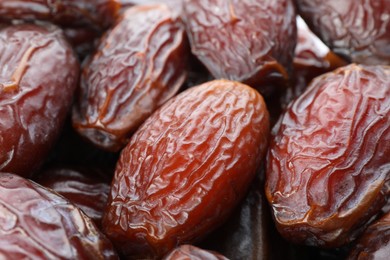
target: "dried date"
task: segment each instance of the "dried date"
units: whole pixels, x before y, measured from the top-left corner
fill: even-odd
[[[185,36],[185,30],[180,18],[164,5],[150,5],[146,6],[136,6],[128,9],[113,29],[107,33],[100,43],[97,51],[83,69],[79,97],[73,111],[73,126],[84,137],[99,147],[112,151],[117,151],[124,147],[132,134],[138,127],[153,111],[178,92],[186,77],[186,64],[189,51]]]
[[[145,258],[161,256],[173,249],[177,244],[191,243],[200,239],[223,222],[245,194],[267,147],[269,116],[263,100],[257,91],[241,83],[225,80],[216,80],[188,89],[166,103],[148,119],[132,137],[130,142],[124,149],[118,162],[111,188],[108,206],[103,219],[103,230],[126,257]]]
[[[8,259],[118,259],[117,255],[110,241],[98,230],[90,219],[79,209],[60,196],[38,184],[13,174],[0,173],[0,204],[1,212],[0,245],[0,257]]]
[[[341,2],[338,0],[330,0],[326,1],[316,0],[296,0],[300,15],[304,18],[311,28],[335,53],[340,55],[353,62],[374,65],[390,65],[390,5],[389,0],[377,0],[373,1],[359,0],[345,0]]]
[[[240,81],[258,89],[263,93],[272,92],[275,88],[275,82],[284,82],[288,76],[288,72],[292,67],[296,37],[295,10],[293,4],[290,0],[272,1],[240,0],[212,0],[206,1],[184,0],[184,13],[189,37],[193,54],[205,65],[214,77]]]
[[[78,80],[79,67],[78,62],[71,48],[65,40],[61,31],[55,27],[49,26],[45,27],[25,24],[6,27],[0,30],[0,170],[27,176],[34,172],[46,158],[51,147],[58,137],[71,103]]]
[[[390,66],[361,66],[353,64],[316,78],[299,98],[291,104],[272,132],[274,137],[269,150],[266,189],[267,197],[272,207],[278,229],[284,237],[294,242],[327,247],[340,246],[354,239],[371,217],[375,216],[386,202],[389,195],[390,175]]]
[[[185,259],[200,260],[204,259],[211,260],[228,260],[228,258],[224,257],[224,256],[212,251],[204,250],[194,246],[190,245],[182,245],[175,249],[170,253],[168,255],[163,258],[163,260],[174,260]]]

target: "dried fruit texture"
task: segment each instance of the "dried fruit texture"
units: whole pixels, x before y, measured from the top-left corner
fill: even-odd
[[[360,66],[353,64],[316,78],[302,95],[290,105],[286,112],[273,130],[274,137],[269,150],[266,189],[267,197],[271,205],[278,229],[284,237],[294,242],[327,247],[339,246],[354,239],[366,222],[381,209],[389,196],[390,174],[390,66]]]
[[[0,240],[0,256],[5,259],[118,259],[111,243],[95,226],[91,220],[79,209],[63,198],[38,184],[18,176],[1,172],[0,177],[0,199],[1,217]]]
[[[288,90],[292,90],[291,97],[295,98],[302,94],[311,80],[320,75],[334,70],[339,67],[347,65],[347,62],[345,61],[330,50],[308,27],[301,17],[297,16],[298,42],[295,50],[294,65],[294,86]]]
[[[173,251],[163,258],[163,260],[177,260],[181,259],[202,260],[208,259],[206,260],[228,260],[228,258],[227,258],[222,255],[215,252],[204,250],[194,246],[190,245],[183,245],[173,250]]]
[[[150,117],[133,136],[130,142],[122,152],[112,184],[108,207],[103,219],[103,229],[125,256],[136,258],[145,258],[161,256],[180,244],[190,243],[200,239],[223,222],[245,194],[266,149],[268,136],[269,118],[263,99],[257,91],[241,83],[224,80],[216,80],[188,89],[169,101]]]
[[[356,245],[355,245],[348,258],[349,260],[356,259],[362,260],[365,259],[388,259],[390,250],[390,212],[389,212],[376,222],[368,227],[363,234]]]
[[[324,1],[318,0],[296,0],[300,15],[304,18],[314,32],[336,53],[354,62],[373,65],[390,65],[390,4],[389,0],[343,0],[345,1],[333,0]]]
[[[186,18],[187,29],[193,54],[204,64],[215,78],[224,78],[244,82],[258,89],[263,93],[271,92],[267,88],[272,82],[283,81],[288,77],[287,71],[292,68],[292,64],[296,39],[295,8],[290,0],[273,1],[245,0],[232,0],[228,1],[222,0],[184,0],[184,14]]]
[[[90,167],[89,168],[83,167],[52,167],[38,174],[33,180],[38,183],[55,191],[67,199],[82,210],[86,215],[94,221],[96,225],[100,227],[103,213],[108,197],[111,179],[109,174],[102,172],[101,170]]]
[[[26,176],[35,171],[46,157],[52,145],[59,135],[62,126],[72,101],[72,97],[78,81],[79,64],[71,48],[65,40],[61,31],[53,27],[43,27],[35,25],[16,25],[0,29],[0,170],[11,172]]]
[[[0,0],[0,21],[10,21],[16,19],[18,20],[31,21],[41,20],[48,21],[64,26],[91,26],[100,29],[106,28],[114,22],[120,8],[120,4],[115,0],[63,0],[59,1],[37,0]]]
[[[88,64],[84,67],[81,79],[81,87],[78,100],[73,112],[73,125],[80,134],[99,147],[113,151],[117,151],[126,145],[131,135],[150,114],[170,98],[176,94],[186,77],[186,64],[189,51],[186,41],[184,27],[180,19],[166,5],[151,5],[149,6],[138,6],[128,9],[115,27],[102,40],[97,51]]]

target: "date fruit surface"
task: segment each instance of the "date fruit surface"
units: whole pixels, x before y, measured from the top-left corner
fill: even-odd
[[[189,51],[185,36],[185,30],[180,18],[176,15],[165,5],[148,5],[129,8],[118,23],[101,41],[97,51],[83,70],[81,80],[81,87],[78,100],[73,112],[73,125],[79,133],[93,143],[102,148],[113,151],[118,151],[126,145],[131,135],[146,118],[156,109],[175,94],[186,79],[186,64]]]
[[[79,64],[71,48],[65,40],[61,31],[55,27],[44,27],[26,24],[6,27],[0,30],[0,170],[15,173],[26,176],[35,171],[46,158],[51,147],[59,134],[72,100],[73,94],[78,82]]]
[[[228,258],[227,258],[222,255],[215,252],[210,251],[201,249],[197,247],[190,245],[182,245],[175,249],[170,253],[162,259],[165,260],[177,260],[181,259],[202,260],[228,260]]]
[[[197,241],[222,223],[245,195],[266,150],[269,131],[269,115],[262,97],[257,91],[241,83],[225,80],[216,80],[186,90],[166,103],[149,118],[132,137],[130,142],[122,152],[112,184],[108,207],[103,219],[103,229],[125,256],[135,258],[150,258],[164,255],[178,245]]]
[[[314,32],[336,53],[348,59],[353,62],[374,65],[390,65],[390,0],[329,0],[325,1],[319,0],[296,0],[300,15],[304,18]]]
[[[371,225],[367,228],[358,242],[354,247],[348,259],[352,260],[357,259],[361,260],[366,259],[378,259],[376,260],[384,259],[388,259],[390,251],[390,211],[380,219]]]
[[[215,78],[224,78],[244,82],[258,89],[262,92],[268,92],[262,87],[275,79],[283,80],[288,77],[288,70],[291,69],[296,39],[295,9],[291,0],[274,1],[244,0],[184,0],[184,13],[189,37],[193,54],[204,64]]]
[[[360,66],[352,64],[314,79],[306,91],[295,101],[291,104],[272,132],[273,136],[267,158],[268,162],[266,189],[267,197],[272,207],[275,220],[279,231],[286,238],[294,242],[327,247],[339,246],[354,239],[370,218],[379,212],[389,196],[390,174],[390,66]]]
[[[84,26],[86,25],[102,29],[107,27],[113,23],[116,17],[120,7],[120,3],[115,0],[63,0],[59,1],[37,0],[0,0],[0,21],[24,20],[29,22],[39,20],[49,21],[64,26]]]
[[[0,257],[6,259],[118,259],[111,243],[96,227],[90,219],[79,209],[60,196],[38,184],[13,174],[0,173],[0,199],[1,217],[0,240]]]

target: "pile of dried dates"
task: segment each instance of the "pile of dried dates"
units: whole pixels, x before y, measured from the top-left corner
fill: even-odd
[[[96,0],[28,1],[0,0],[0,258],[5,259],[262,259],[390,259],[390,0]]]

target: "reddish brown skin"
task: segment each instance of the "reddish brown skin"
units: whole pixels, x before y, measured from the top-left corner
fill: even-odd
[[[96,43],[101,35],[99,31],[87,27],[75,28],[71,28],[63,28],[63,31],[66,38],[71,45],[78,56],[80,61],[83,61],[86,56],[90,55],[94,51]]]
[[[104,209],[106,205],[110,188],[111,179],[109,174],[102,172],[101,170],[90,167],[89,168],[83,167],[52,167],[36,175],[34,181],[44,186],[53,190],[63,196],[83,211],[87,216],[93,220],[95,224],[99,227],[101,226],[101,221]]]
[[[373,65],[390,65],[390,4],[388,0],[329,0],[325,1],[319,0],[296,0],[300,15],[305,19],[313,31],[336,53],[348,59],[352,62]]]
[[[348,258],[350,260],[356,260],[354,259],[363,260],[375,260],[373,259],[381,260],[389,258],[390,246],[390,212],[389,212],[376,222],[369,226],[365,231],[352,250]]]
[[[103,219],[103,230],[127,258],[154,258],[164,255],[179,244],[192,243],[200,239],[223,222],[245,194],[263,157],[267,146],[269,118],[263,99],[257,91],[241,83],[224,80],[216,80],[188,89],[169,101],[151,116],[133,136],[130,142],[123,151],[118,162],[111,189],[107,211]]]
[[[86,26],[93,27],[97,29],[104,29],[111,25],[115,20],[118,14],[120,7],[120,3],[115,0],[63,0],[59,1],[37,0],[0,0],[0,21],[22,20],[31,22],[32,21],[40,20],[52,22],[62,26]]]
[[[81,89],[73,113],[73,125],[80,134],[99,147],[111,151],[118,151],[126,145],[131,135],[152,112],[177,93],[186,78],[186,64],[189,51],[185,36],[185,30],[180,18],[165,5],[134,6],[126,11],[121,19],[113,29],[102,39],[96,52],[89,63],[84,67],[81,78]]]
[[[390,174],[390,66],[360,66],[353,64],[316,78],[299,98],[291,104],[272,132],[273,136],[267,159],[268,166],[267,171],[266,194],[271,205],[278,229],[284,237],[293,242],[326,247],[340,246],[354,239],[369,220],[379,212],[389,196]]]
[[[0,170],[16,173],[24,176],[28,176],[35,171],[46,158],[51,147],[58,137],[71,103],[73,94],[78,82],[79,67],[78,62],[71,48],[65,40],[61,31],[53,27],[43,27],[35,25],[17,25],[4,28],[0,30],[0,155]]]
[[[117,255],[110,241],[100,232],[89,218],[79,209],[65,199],[40,185],[16,175],[5,173],[0,173],[0,197],[1,219],[0,240],[0,257],[8,259],[118,259]]]
[[[271,1],[245,0],[184,0],[184,14],[186,21],[187,30],[191,45],[192,52],[208,69],[215,78],[222,78],[244,82],[266,94],[271,91],[268,87],[275,89],[275,82],[283,81],[288,78],[288,72],[292,67],[292,63],[296,41],[295,9],[291,0]]]
[[[227,260],[229,259],[220,254],[216,252],[205,250],[202,249],[191,245],[182,245],[175,249],[170,253],[162,259],[165,260],[206,260],[204,259],[211,260]]]

